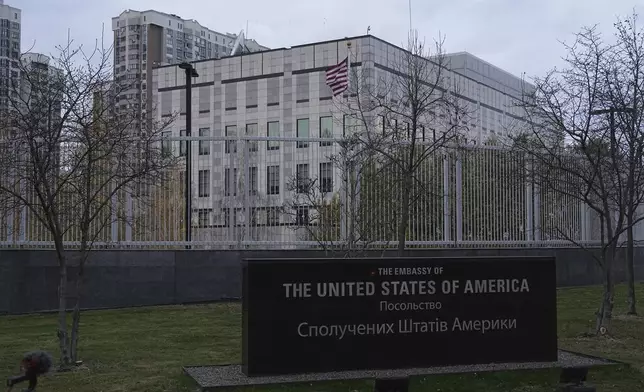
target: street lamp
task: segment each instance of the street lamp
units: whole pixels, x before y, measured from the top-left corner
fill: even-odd
[[[185,220],[186,224],[185,229],[185,241],[190,242],[191,240],[192,210],[191,203],[191,169],[192,164],[191,159],[191,142],[188,138],[186,141],[186,161],[185,190],[185,199],[186,203],[185,210]],[[186,137],[190,137],[191,135],[192,118],[191,113],[192,106],[191,102],[192,90],[192,78],[199,76],[192,64],[186,62],[179,64],[179,68],[185,70],[186,78]],[[186,249],[190,249],[190,245],[186,245]]]
[[[594,115],[609,114],[610,124],[610,128],[612,134],[615,130],[615,126],[614,113],[633,113],[633,108],[627,108],[629,107],[620,108],[610,107],[607,109],[603,109],[590,111],[590,115]]]

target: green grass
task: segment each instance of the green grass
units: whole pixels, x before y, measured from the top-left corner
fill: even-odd
[[[80,348],[84,365],[75,372],[52,375],[43,379],[39,390],[48,392],[185,391],[194,391],[196,387],[181,371],[181,366],[190,365],[239,363],[240,359],[241,336],[240,323],[240,306],[236,304],[161,307],[85,312],[82,317]],[[625,317],[625,288],[620,286],[618,290],[612,338],[588,338],[583,334],[592,331],[594,319],[593,314],[600,297],[600,287],[560,289],[558,300],[559,335],[561,348],[602,356],[626,362],[632,365],[592,370],[589,376],[600,392],[629,392],[644,391],[644,318]],[[553,371],[508,372],[415,378],[411,391],[464,392],[478,390],[490,392],[522,392],[555,391],[559,372]],[[2,378],[15,373],[22,353],[34,349],[45,349],[57,354],[56,325],[55,315],[31,315],[12,317],[0,317],[0,374]],[[373,385],[368,381],[239,389],[238,392],[301,391],[370,391]],[[644,305],[644,284],[638,286],[639,303]]]

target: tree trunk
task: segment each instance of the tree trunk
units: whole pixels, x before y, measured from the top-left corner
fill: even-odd
[[[627,284],[628,284],[627,301],[628,307],[627,314],[632,315],[637,315],[636,305],[635,288],[634,265],[634,249],[633,226],[633,214],[629,212],[628,217],[627,241],[626,258]]]
[[[595,333],[603,335],[609,333],[612,316],[614,300],[614,284],[612,274],[612,259],[605,262],[603,271],[605,280],[604,285],[604,293],[603,293],[599,311],[597,312],[596,329]],[[607,256],[611,258],[613,256]]]
[[[77,275],[76,288],[76,303],[74,307],[73,312],[71,332],[70,352],[71,358],[71,362],[75,364],[78,360],[78,343],[79,333],[80,315],[81,317],[80,308],[80,303],[82,284],[81,282],[82,278],[80,272],[78,277]]]
[[[411,180],[410,175],[405,175],[405,178],[403,180],[401,207],[401,214],[398,227],[398,256],[403,257],[404,255],[406,237],[409,220],[410,199],[411,185]]]
[[[65,256],[59,253],[59,277],[58,298],[59,302],[58,317],[58,328],[57,335],[59,340],[60,352],[60,367],[64,369],[70,365],[69,339],[66,320],[67,302],[66,298],[67,292],[67,268]]]
[[[73,310],[70,347],[72,364],[76,364],[79,359],[78,356],[78,348],[79,330],[81,313],[80,310],[80,305],[83,287],[84,271],[84,267],[88,256],[88,252],[86,230],[85,230],[81,240],[80,256],[79,261],[79,267],[75,284],[76,284],[76,302]],[[85,222],[89,221],[88,217]]]

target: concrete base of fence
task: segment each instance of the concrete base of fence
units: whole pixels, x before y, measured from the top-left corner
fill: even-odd
[[[240,261],[244,258],[311,258],[328,256],[324,252],[315,250],[277,250],[231,251],[183,250],[106,250],[93,252],[87,265],[81,307],[87,309],[179,304],[218,301],[241,297],[241,270]],[[8,250],[0,250],[0,314],[15,314],[55,310],[57,306],[58,268],[54,252],[50,250]],[[414,257],[493,256],[523,256],[554,255],[557,259],[557,282],[560,287],[600,284],[602,280],[599,266],[588,250],[574,248],[522,248],[496,249],[486,248],[482,249],[410,249],[405,256]],[[635,249],[636,275],[637,280],[644,280],[644,246]],[[625,266],[622,253],[616,264],[616,277],[619,282],[625,280]],[[75,280],[76,268],[72,267],[70,273],[70,281]],[[70,285],[69,298],[75,298],[74,285]],[[377,251],[372,256],[380,257],[383,252]]]

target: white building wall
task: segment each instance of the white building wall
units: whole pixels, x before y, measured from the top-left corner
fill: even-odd
[[[258,209],[257,225],[262,226],[266,220],[265,208],[281,206],[293,197],[285,191],[288,179],[296,175],[296,164],[309,163],[309,177],[317,178],[320,162],[328,161],[328,156],[337,151],[337,147],[320,147],[318,143],[310,142],[308,148],[296,148],[297,119],[309,119],[309,137],[319,137],[320,116],[334,116],[334,137],[342,138],[342,115],[335,110],[329,88],[324,83],[326,68],[339,62],[348,55],[347,40],[339,40],[226,58],[201,61],[193,63],[200,76],[193,79],[192,104],[192,135],[197,136],[200,128],[207,128],[213,138],[225,137],[226,127],[235,126],[238,132],[244,132],[248,124],[258,124],[258,136],[267,137],[268,122],[279,121],[280,137],[292,139],[279,142],[279,150],[268,150],[266,141],[260,141],[258,151],[246,152],[240,143],[237,155],[225,152],[225,141],[210,141],[210,155],[198,156],[198,144],[193,142],[193,167],[192,178],[195,209],[210,210],[208,221],[210,228],[197,230],[196,238],[217,240],[226,239],[280,240],[302,238],[290,227],[265,227],[252,233],[244,219],[237,218],[238,227],[225,222],[226,215],[222,209],[243,207],[247,203]],[[506,133],[506,104],[511,98],[497,89],[501,82],[494,86],[465,74],[453,73],[449,76],[460,85],[459,92],[464,100],[474,108],[484,108],[476,111],[477,116],[471,123],[470,138],[480,140],[492,133]],[[158,109],[155,114],[158,121],[173,113],[184,112],[185,90],[185,72],[176,66],[164,66],[153,70],[154,102]],[[374,77],[387,76],[387,68],[394,68],[403,53],[401,49],[373,37],[350,38],[352,63],[361,63],[363,72],[373,72]],[[226,169],[237,168],[240,174],[250,167],[258,167],[258,195],[247,198],[243,196],[226,196],[224,180]],[[267,195],[267,169],[268,165],[280,165],[280,195]],[[209,170],[209,197],[198,197],[199,170]],[[180,136],[185,127],[185,115],[181,115],[170,128],[171,136]],[[334,192],[339,192],[340,177],[336,172],[333,179]],[[279,86],[279,98],[277,103],[271,87]],[[283,216],[281,223],[286,224],[294,218]]]

